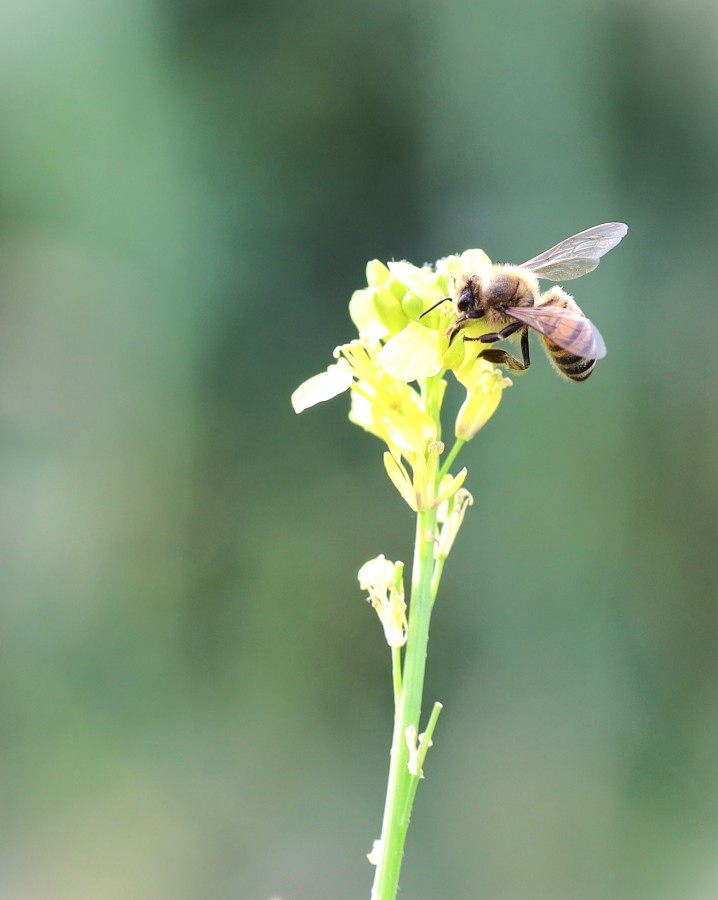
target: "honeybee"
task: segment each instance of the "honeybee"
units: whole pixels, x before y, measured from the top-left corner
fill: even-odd
[[[475,338],[464,336],[464,340],[490,344],[514,336],[520,339],[521,361],[503,349],[489,348],[479,354],[490,362],[505,366],[516,373],[526,371],[530,367],[529,344],[529,328],[539,334],[550,361],[561,375],[575,382],[585,381],[595,369],[596,361],[606,355],[606,346],[598,330],[584,314],[572,297],[557,285],[541,294],[538,280],[564,281],[580,277],[596,268],[601,258],[621,241],[629,229],[623,223],[605,223],[588,229],[568,238],[519,266],[493,264],[487,276],[477,275],[465,276],[458,282],[456,306],[458,316],[447,333],[452,341],[461,330],[477,319],[485,318],[492,331]]]

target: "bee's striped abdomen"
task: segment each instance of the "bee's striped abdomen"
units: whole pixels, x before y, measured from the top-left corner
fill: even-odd
[[[547,327],[542,339],[550,360],[558,372],[573,381],[579,382],[587,379],[595,368],[596,358],[591,358],[596,347],[591,326],[572,297],[560,288],[556,287],[547,293],[545,306],[561,308],[579,314],[575,322],[557,319],[554,327]],[[562,339],[563,347],[551,340],[554,335]],[[570,345],[571,350],[564,349]]]
[[[578,382],[586,380],[592,373],[596,364],[596,360],[578,356],[562,348],[549,340],[542,338],[545,347],[550,360],[558,372],[571,380]]]

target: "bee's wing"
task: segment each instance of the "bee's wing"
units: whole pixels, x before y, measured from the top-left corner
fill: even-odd
[[[589,319],[576,309],[567,309],[551,305],[533,307],[507,307],[506,313],[529,326],[553,343],[577,356],[588,359],[601,359],[607,354],[604,340],[598,330]]]
[[[556,281],[563,281],[581,277],[596,268],[601,257],[618,244],[626,234],[628,229],[624,223],[606,223],[590,228],[564,240],[548,250],[522,264],[522,268],[528,269],[540,278]]]

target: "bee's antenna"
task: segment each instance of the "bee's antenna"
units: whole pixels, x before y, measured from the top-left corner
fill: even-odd
[[[422,313],[419,317],[419,319],[428,314],[442,304],[447,301],[451,301],[451,297],[446,297],[436,303]]]

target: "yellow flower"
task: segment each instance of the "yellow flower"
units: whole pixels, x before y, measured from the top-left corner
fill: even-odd
[[[336,361],[323,372],[305,381],[291,396],[296,413],[347,390],[351,392],[350,420],[386,443],[385,468],[401,495],[413,509],[430,509],[458,491],[466,472],[462,472],[440,489],[436,486],[439,453],[443,452],[439,414],[446,385],[445,374],[451,370],[468,391],[456,421],[455,434],[462,442],[471,439],[496,410],[504,387],[511,383],[494,366],[479,356],[474,345],[455,339],[450,346],[447,333],[456,313],[450,300],[455,281],[463,275],[484,273],[492,263],[482,250],[469,250],[459,256],[450,256],[438,261],[435,266],[418,267],[406,262],[368,262],[366,286],[354,292],[348,307],[359,337],[335,349]],[[464,329],[471,337],[486,331],[487,326],[482,319]]]
[[[444,357],[441,346],[442,338],[438,331],[427,327],[418,322],[411,322],[398,333],[387,340],[379,354],[379,362],[389,375],[400,381],[409,382],[437,375],[444,367]]]

